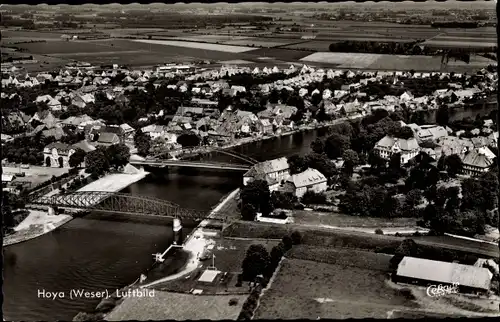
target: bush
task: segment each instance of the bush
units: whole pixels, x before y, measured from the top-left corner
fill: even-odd
[[[415,231],[413,234],[413,236],[418,237],[422,235],[419,231]]]
[[[291,235],[290,236],[292,240],[293,245],[297,245],[301,244],[302,240],[302,234],[298,231],[293,231]]]
[[[375,234],[379,235],[383,235],[384,233],[382,229],[378,228],[375,230]]]
[[[411,290],[412,289],[407,288],[403,288],[398,291],[399,295],[400,295],[407,299],[408,300],[414,300],[416,299]]]
[[[305,204],[325,204],[327,200],[325,194],[323,193],[317,193],[311,190],[310,190],[305,193],[301,199],[301,202]]]
[[[238,304],[238,299],[234,298],[233,298],[229,300],[229,306],[234,306]]]

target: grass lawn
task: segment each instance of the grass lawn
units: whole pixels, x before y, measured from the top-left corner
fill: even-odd
[[[400,295],[398,291],[386,286],[387,273],[369,268],[360,260],[348,260],[352,265],[343,264],[339,265],[328,264],[305,260],[288,258],[283,261],[280,271],[269,290],[264,293],[256,313],[256,319],[295,319],[302,318],[306,319],[327,318],[386,318],[389,311],[396,308],[413,308],[417,305]],[[358,258],[363,255],[359,253]]]
[[[246,293],[249,291],[247,287],[236,287],[237,280],[237,276],[241,271],[241,265],[249,246],[253,244],[263,244],[270,252],[273,247],[278,244],[278,241],[261,241],[243,240],[215,239],[216,243],[212,249],[208,251],[209,258],[203,261],[201,267],[185,278],[179,279],[158,284],[154,288],[159,290],[181,292],[188,292],[192,289],[202,289],[204,293],[215,294],[223,294]],[[201,275],[208,267],[212,266],[212,261],[211,254],[215,255],[214,261],[216,269],[221,272],[212,283],[207,283],[198,281]],[[223,278],[224,272],[228,274]]]
[[[295,210],[293,213],[294,222],[298,224],[320,225],[324,225],[342,227],[363,227],[372,228],[397,227],[415,227],[417,219],[413,218],[394,218],[390,219],[367,217],[353,216],[335,213],[312,211],[303,211]]]
[[[131,297],[126,299],[105,318],[109,321],[134,320],[202,320],[236,320],[247,295],[212,296],[210,295],[194,295],[155,291],[154,297]],[[239,302],[236,305],[230,306],[229,301],[234,298]]]
[[[373,234],[317,227],[306,227],[294,224],[289,224],[285,225],[239,221],[232,224],[225,229],[223,235],[229,237],[275,239],[280,239],[285,235],[297,230],[301,232],[303,236],[302,243],[306,245],[328,247],[342,247],[371,250],[373,251],[384,248],[391,249],[397,248],[403,239],[393,236],[377,235]]]

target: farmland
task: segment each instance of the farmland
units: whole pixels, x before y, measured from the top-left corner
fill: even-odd
[[[304,41],[296,44],[284,46],[280,48],[282,48],[300,50],[308,50],[313,51],[328,52],[330,44],[335,41],[329,41],[313,40],[311,41]]]
[[[155,291],[154,297],[131,297],[125,298],[124,302],[113,310],[105,319],[109,321],[134,320],[206,320],[225,320],[227,319],[236,320],[247,295],[230,295],[226,296],[220,295],[198,295],[184,294]],[[237,305],[229,305],[230,299],[237,299]]]
[[[346,53],[337,53],[317,52],[300,60],[306,62],[336,64],[341,69],[354,69],[383,70],[392,71],[413,70],[423,72],[441,71],[441,57],[437,56],[414,56],[392,55],[370,54]],[[472,56],[469,64],[459,61],[450,60],[447,67],[442,71],[452,72],[474,72],[489,65],[493,61],[476,56]]]
[[[352,256],[343,263],[333,264],[319,263],[314,261],[291,258],[284,259],[281,268],[269,290],[264,293],[256,313],[256,319],[295,319],[302,318],[306,319],[327,318],[386,318],[388,311],[397,308],[416,308],[416,304],[402,296],[397,291],[386,286],[388,275],[387,271],[374,269],[364,261],[364,254],[356,252],[356,256]]]
[[[175,40],[170,41],[166,40],[167,41],[157,40],[135,40],[135,42],[140,42],[148,44],[152,44],[161,45],[181,47],[188,48],[192,48],[200,50],[205,50],[218,51],[230,53],[241,53],[253,50],[251,47],[237,46],[222,45],[201,43],[184,41],[173,41]]]
[[[296,41],[288,39],[272,38],[268,39],[264,38],[245,38],[247,39],[233,40],[224,42],[224,44],[229,45],[235,45],[255,47],[265,47],[269,48],[286,45],[291,43],[296,42]]]
[[[60,54],[78,54],[93,53],[112,52],[131,51],[128,49],[120,47],[115,47],[107,42],[94,42],[72,41],[66,41],[58,40],[49,42],[31,43],[18,44],[14,46],[16,47],[25,49],[31,53],[45,55],[52,55],[57,56]]]

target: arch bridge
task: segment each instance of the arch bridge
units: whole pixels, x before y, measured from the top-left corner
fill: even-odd
[[[157,198],[120,193],[97,191],[78,191],[65,194],[61,194],[49,196],[30,196],[27,202],[28,205],[53,207],[91,210],[136,215],[141,215],[183,219],[188,219],[200,221],[204,219],[217,220],[222,220],[217,218],[208,218],[209,213],[197,210],[183,208],[178,205],[168,201]]]
[[[234,151],[229,151],[229,150],[216,147],[210,147],[205,151],[201,152],[197,153],[197,152],[192,153],[192,155],[188,154],[183,157],[187,157],[192,156],[203,154],[206,154],[212,152],[216,152],[224,154],[238,159],[250,165],[254,165],[259,162],[259,161],[251,157],[238,153]],[[169,153],[170,152],[162,152],[164,153],[157,154],[152,157],[155,159],[165,155]],[[213,163],[215,162],[210,162]]]

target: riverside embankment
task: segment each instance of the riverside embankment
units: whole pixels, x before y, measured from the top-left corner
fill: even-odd
[[[3,245],[7,246],[27,241],[39,237],[52,231],[71,221],[74,218],[69,214],[61,214],[57,215],[49,214],[47,210],[33,209],[28,209],[29,215],[14,228],[15,232],[3,238]],[[142,170],[135,169],[132,173],[125,173],[109,174],[81,188],[77,191],[94,191],[117,192],[138,181],[142,180],[149,173]],[[53,191],[48,194],[58,193],[58,191]]]

